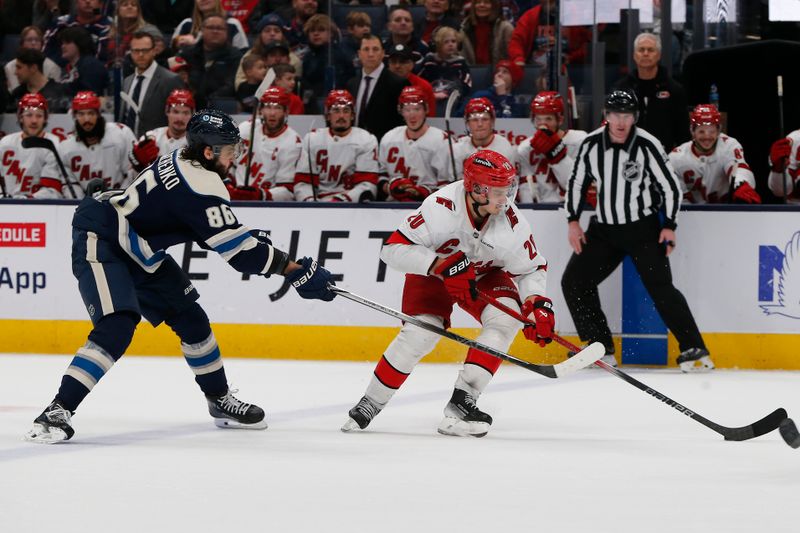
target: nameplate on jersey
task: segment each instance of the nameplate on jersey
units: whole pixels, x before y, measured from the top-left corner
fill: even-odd
[[[626,181],[630,182],[634,182],[639,178],[641,169],[641,164],[637,161],[628,160],[624,163],[623,170],[623,177]]]
[[[157,165],[158,174],[159,178],[166,189],[169,190],[180,183],[180,179],[178,176],[174,165],[172,155],[169,156],[160,158],[160,159]]]

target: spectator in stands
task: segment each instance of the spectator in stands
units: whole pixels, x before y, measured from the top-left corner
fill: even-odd
[[[71,26],[61,30],[58,35],[61,42],[61,60],[66,63],[59,82],[63,87],[65,93],[70,99],[82,91],[92,91],[98,95],[103,95],[109,84],[108,72],[104,64],[93,55],[92,38],[87,30],[80,26]]]
[[[260,56],[250,55],[242,58],[241,65],[247,79],[236,88],[235,94],[236,98],[240,105],[241,110],[249,113],[253,111],[256,100],[254,97],[256,91],[264,79],[268,69],[265,61]]]
[[[244,30],[245,34],[251,33],[251,28],[250,24],[251,20],[258,21],[261,16],[262,12],[261,4],[260,0],[221,0],[222,9],[228,13],[230,17],[237,19],[240,23]]]
[[[515,89],[523,78],[523,68],[507,59],[502,59],[496,65],[494,71],[493,84],[490,88],[473,93],[472,98],[486,97],[492,103],[498,118],[526,118],[528,109],[524,102],[519,101],[515,93]]]
[[[457,30],[460,28],[460,20],[448,12],[450,6],[448,0],[425,0],[425,24],[421,29],[421,33],[420,37],[423,42],[430,43],[435,40],[433,34],[435,30],[441,26],[451,27]]]
[[[315,97],[319,97],[334,88],[343,88],[345,84],[354,74],[353,62],[338,45],[340,35],[339,30],[331,18],[323,14],[317,14],[308,19],[304,27],[304,32],[308,39],[308,50],[303,59],[303,74],[304,90],[312,91]],[[333,60],[329,62],[329,56]]]
[[[20,49],[31,49],[41,51],[43,46],[43,33],[41,29],[36,26],[27,26],[20,32]],[[20,84],[15,73],[17,62],[16,60],[11,60],[6,64],[4,68],[9,91],[13,91]],[[41,70],[45,77],[54,80],[58,80],[61,75],[61,68],[51,59],[45,57],[43,66]],[[51,111],[56,112],[61,111],[53,111],[51,105]]]
[[[122,90],[129,95],[139,108],[138,115],[127,106],[123,106],[121,115],[123,121],[134,133],[138,137],[151,130],[167,125],[167,118],[164,111],[169,94],[176,89],[186,88],[180,77],[155,62],[156,53],[154,40],[149,32],[141,30],[133,34],[130,44],[130,53],[136,70],[124,79],[122,85]]]
[[[266,61],[267,65],[283,63],[280,61],[272,61],[268,56],[268,51],[274,53],[275,48],[268,48],[269,43],[278,42],[287,44],[289,63],[295,68],[295,72],[299,75],[302,71],[302,63],[298,56],[288,48],[288,42],[283,33],[285,25],[284,21],[277,15],[273,13],[265,16],[261,18],[256,27],[256,33],[258,36],[255,41],[252,48],[246,52],[243,58],[253,54],[257,55]],[[235,81],[236,87],[246,79],[241,64],[237,71]]]
[[[462,41],[462,54],[470,65],[496,64],[499,60],[507,58],[507,48],[515,27],[501,17],[501,8],[499,0],[472,0],[468,14],[462,24],[461,31],[463,36]]]
[[[293,66],[289,64],[280,64],[272,67],[275,74],[275,79],[272,85],[278,87],[283,88],[289,95],[290,100],[289,107],[289,113],[292,115],[301,115],[305,113],[304,105],[302,101],[295,92],[296,88],[296,72]]]
[[[209,99],[220,98],[233,98],[235,93],[234,86],[235,73],[243,52],[231,45],[228,36],[229,26],[224,15],[211,15],[204,18],[201,30],[202,34],[195,45],[181,51],[181,55],[189,65],[189,80],[190,88],[193,92],[198,110],[209,106]]]
[[[10,103],[15,108],[20,99],[27,93],[39,93],[47,100],[50,111],[58,113],[66,112],[69,107],[69,99],[65,97],[64,89],[60,84],[46,76],[43,72],[45,57],[39,50],[23,47],[18,50],[15,61],[15,79],[19,79],[19,84],[11,93]]]
[[[394,74],[386,68],[383,62],[385,54],[380,38],[373,35],[367,35],[362,40],[358,55],[362,66],[360,74],[352,78],[348,83],[347,87],[356,100],[356,126],[372,133],[379,141],[386,132],[393,128],[404,124],[403,118],[398,111],[397,104],[400,93],[404,87],[410,85],[408,81]]]
[[[417,68],[417,74],[431,83],[437,103],[437,114],[441,116],[444,110],[444,104],[453,90],[458,90],[463,97],[470,92],[472,84],[469,68],[465,59],[459,52],[461,41],[461,34],[456,30],[447,26],[438,28],[434,35],[434,51],[428,53],[423,59]]]
[[[33,2],[32,17],[32,25],[38,27],[42,32],[53,24],[57,18],[63,15],[71,13],[73,0],[36,0]]]
[[[659,65],[661,55],[661,40],[651,33],[641,33],[634,39],[634,61],[638,68],[615,84],[615,88],[634,92],[638,99],[640,110],[638,117],[637,126],[654,135],[663,145],[667,152],[689,139],[689,117],[686,94],[682,86],[668,75],[667,71]]]
[[[142,5],[143,15],[145,19],[155,22],[161,27],[166,28],[174,28],[180,24],[184,19],[191,16],[195,4],[195,0],[142,0]]]
[[[90,37],[90,47],[84,55],[94,54],[103,64],[109,60],[108,50],[110,29],[112,24],[111,18],[101,15],[102,0],[76,0],[74,14],[63,15],[56,19],[46,32],[44,38],[44,54],[63,67],[67,65],[60,50],[60,33],[66,29],[74,27],[83,27]]]
[[[360,42],[363,37],[371,33],[371,26],[372,22],[370,17],[367,13],[360,11],[351,11],[347,14],[346,21],[346,32],[342,39],[341,45],[349,57],[353,57],[353,65],[355,69],[361,67],[357,60],[357,52],[360,47]]]
[[[550,54],[555,45],[555,33],[558,19],[557,0],[543,0],[540,4],[526,11],[516,22],[508,47],[508,57],[518,65],[531,64],[547,69],[550,58]],[[569,64],[585,62],[588,56],[588,44],[591,40],[591,27],[575,26],[561,27],[563,45],[564,61]]]
[[[393,6],[389,14],[386,28],[388,32],[388,36],[384,40],[384,50],[391,50],[394,45],[400,44],[414,52],[418,53],[420,58],[425,56],[429,50],[428,46],[419,39],[414,33],[414,25],[412,15],[410,11],[404,7],[400,6]],[[434,111],[429,108],[429,112]]]
[[[182,56],[175,56],[168,59],[167,68],[173,73],[177,74],[181,79],[185,86],[189,88],[189,74],[190,66]]]
[[[223,17],[228,27],[227,31],[229,42],[234,48],[244,50],[249,48],[249,42],[240,22],[236,18],[228,17],[226,13],[221,6],[220,0],[196,0],[191,18],[186,18],[176,26],[172,39],[172,48],[179,49],[195,45],[201,37],[205,19],[212,15]]]
[[[419,88],[422,92],[425,98],[427,111],[427,116],[434,117],[436,112],[436,99],[431,84],[427,81],[419,76],[412,73],[416,57],[411,48],[403,44],[395,44],[390,47],[387,53],[388,59],[387,63],[389,70],[398,76],[407,80],[411,85]]]
[[[285,33],[291,49],[302,58],[306,47],[308,43],[305,27],[310,18],[318,13],[318,4],[317,0],[292,0],[291,6],[275,12],[284,20],[288,20],[289,24]]]
[[[149,33],[160,33],[160,30],[155,26],[145,21],[142,15],[141,5],[139,0],[118,0],[116,10],[116,23],[112,25],[109,36],[109,55],[113,58],[121,58],[127,54],[133,34],[139,31],[146,31]],[[117,32],[119,35],[120,49],[116,50]]]

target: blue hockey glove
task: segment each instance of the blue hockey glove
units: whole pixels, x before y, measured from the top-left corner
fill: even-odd
[[[325,301],[330,301],[337,295],[328,288],[329,284],[335,284],[332,278],[332,274],[326,269],[318,265],[316,261],[308,257],[305,257],[297,262],[303,267],[293,271],[286,275],[286,278],[297,291],[301,298],[308,299],[319,299]]]

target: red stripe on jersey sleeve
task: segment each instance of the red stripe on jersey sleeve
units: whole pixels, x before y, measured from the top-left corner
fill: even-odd
[[[357,171],[352,174],[351,180],[350,180],[353,185],[363,182],[369,182],[377,185],[378,179],[378,173],[370,172],[361,172]]]
[[[62,189],[62,182],[58,179],[43,177],[41,177],[39,181],[39,187],[46,187],[54,189],[61,193]]]
[[[295,175],[294,183],[306,183],[313,184],[314,175],[309,173],[303,173],[297,172]]]
[[[398,244],[411,245],[415,244],[398,230],[397,230],[386,240],[385,244]]]

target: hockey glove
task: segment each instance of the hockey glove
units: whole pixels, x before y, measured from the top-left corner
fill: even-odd
[[[153,137],[145,137],[135,144],[134,145],[131,154],[131,162],[134,168],[138,172],[140,172],[154,161],[155,161],[159,154],[159,149]]]
[[[319,299],[325,301],[330,301],[337,295],[328,288],[328,284],[335,285],[332,274],[326,269],[318,265],[317,261],[306,256],[297,262],[303,267],[286,274],[286,280],[290,282],[302,299]]]
[[[566,146],[563,142],[558,134],[543,128],[536,131],[530,142],[532,148],[535,153],[544,155],[548,162],[552,164],[557,163],[563,159],[566,154]]]
[[[265,199],[264,190],[248,186],[236,186],[229,182],[226,182],[225,185],[229,193],[231,200],[256,201],[260,201]]]
[[[476,277],[474,267],[463,252],[458,252],[444,260],[433,272],[442,278],[447,291],[454,300],[465,303],[477,299]]]
[[[732,195],[734,203],[761,204],[761,197],[747,182],[743,181],[740,185],[737,186]]]
[[[552,341],[553,330],[555,325],[554,312],[552,308],[552,301],[548,298],[541,296],[536,296],[533,301],[526,300],[522,307],[522,314],[535,322],[535,326],[531,325],[524,326],[523,331],[525,338],[543,347]]]
[[[771,147],[769,157],[772,171],[780,173],[785,170],[790,156],[791,154],[792,144],[791,140],[787,138],[783,138],[774,142]]]
[[[345,193],[336,193],[326,197],[325,200],[332,202],[352,202],[352,201],[349,195]]]
[[[392,197],[396,200],[402,202],[406,202],[421,201],[427,197],[430,193],[427,188],[417,185],[413,180],[406,178],[399,178],[392,181],[389,185],[389,190]]]

